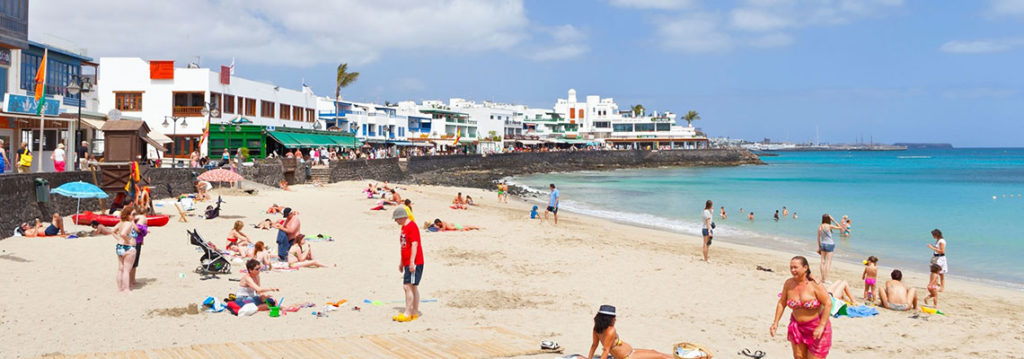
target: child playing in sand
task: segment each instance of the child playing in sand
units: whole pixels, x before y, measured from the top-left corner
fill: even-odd
[[[261,270],[270,270],[272,267],[271,255],[270,255],[268,250],[266,250],[265,245],[261,240],[255,243],[253,251],[252,259],[257,260],[261,265]]]
[[[876,290],[877,270],[877,266],[878,258],[874,256],[869,256],[864,262],[865,268],[862,274],[862,278],[865,284],[864,293],[865,300],[869,302],[873,302],[873,294]]]
[[[932,299],[932,307],[937,309],[937,296],[939,291],[940,285],[940,273],[942,269],[941,265],[935,264],[930,264],[930,279],[927,288],[929,295],[924,299],[923,304],[927,303],[929,299]]]
[[[536,205],[534,205],[530,213],[530,218],[533,219],[537,219],[538,215],[539,215],[538,210],[539,207]]]
[[[226,248],[236,252],[243,256],[248,257],[252,256],[250,250],[251,250],[252,242],[248,236],[241,232],[241,231],[245,223],[238,219],[234,224],[233,228],[229,233],[227,237],[228,242]]]

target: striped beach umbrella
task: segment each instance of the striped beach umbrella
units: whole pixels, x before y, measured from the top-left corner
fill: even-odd
[[[235,182],[240,181],[244,179],[242,176],[235,172],[230,171],[225,169],[214,169],[205,172],[199,175],[197,179],[213,182]]]

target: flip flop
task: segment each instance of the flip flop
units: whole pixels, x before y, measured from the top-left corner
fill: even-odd
[[[738,355],[743,355],[752,358],[756,359],[760,359],[764,357],[766,355],[764,351],[757,350],[752,353],[751,353],[749,349],[744,349],[740,352],[738,352]]]

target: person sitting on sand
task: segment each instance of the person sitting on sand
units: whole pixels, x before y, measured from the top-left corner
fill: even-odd
[[[244,222],[240,220],[236,220],[232,229],[227,236],[227,241],[226,249],[234,251],[243,256],[247,257],[251,257],[251,247],[253,243],[250,238],[241,231],[244,226]]]
[[[902,282],[902,272],[896,269],[891,272],[891,280],[887,281],[883,290],[879,291],[879,297],[883,307],[893,310],[900,311],[912,310],[917,308],[917,298],[915,289],[906,287]]]
[[[237,301],[245,303],[256,303],[260,311],[264,311],[269,310],[267,303],[268,301],[272,304],[276,303],[267,293],[280,291],[280,289],[261,286],[260,276],[261,266],[258,260],[251,259],[246,262],[247,273],[241,278],[236,295]]]
[[[252,258],[258,261],[262,265],[261,270],[270,270],[272,267],[272,263],[271,256],[265,245],[261,240],[255,243],[253,250]]]
[[[476,205],[471,196],[467,195],[466,198],[466,205],[470,206],[474,206]]]
[[[274,227],[273,226],[273,222],[268,218],[254,225],[254,228],[265,230],[269,230]]]
[[[298,234],[295,239],[293,244],[290,249],[288,255],[288,263],[290,268],[315,267],[327,267],[315,259],[311,250],[311,246],[305,239],[305,234]]]
[[[287,181],[282,179],[278,184],[279,188],[286,191],[290,191],[290,189]]]
[[[280,206],[275,203],[268,207],[268,208],[265,213],[268,214],[278,214],[282,212],[285,207],[284,206]]]
[[[424,228],[426,229],[435,228],[436,231],[462,231],[479,230],[479,227],[467,225],[465,226],[449,222],[445,222],[439,219],[436,219],[432,222],[426,222]]]
[[[619,359],[673,359],[671,355],[661,353],[653,350],[645,349],[635,349],[629,344],[623,341],[620,337],[615,327],[616,319],[616,310],[614,306],[608,305],[602,305],[594,318],[594,325],[592,335],[592,344],[587,358],[593,358],[599,343],[603,348],[602,352],[599,358],[604,359],[610,358]]]
[[[196,199],[197,201],[201,201],[210,199],[209,191],[213,188],[211,182],[201,180],[197,180],[195,186],[197,190],[197,194]]]
[[[454,209],[468,209],[468,206],[466,204],[465,200],[464,200],[461,192],[457,193],[457,197],[453,199],[451,208]]]
[[[403,200],[401,196],[399,195],[395,189],[392,189],[389,191],[391,195],[391,199],[389,200],[386,199],[379,202],[379,204],[384,205],[401,205],[403,204]]]

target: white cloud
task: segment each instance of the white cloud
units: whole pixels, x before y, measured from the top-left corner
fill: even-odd
[[[689,8],[695,5],[695,0],[610,0],[610,4],[614,6],[623,7],[645,9],[661,9],[665,10],[672,9],[678,9]]]
[[[457,0],[381,0],[375,1],[341,0],[324,1],[318,0],[223,0],[217,1],[195,0],[158,1],[128,0],[50,0],[30,3],[30,38],[36,38],[40,31],[57,35],[88,49],[91,56],[138,56],[146,58],[183,60],[197,54],[205,58],[231,59],[260,64],[302,66],[343,61],[357,63],[371,62],[388,50],[459,51],[509,50],[529,41],[529,23],[521,0],[485,1]]]
[[[731,11],[730,16],[732,26],[742,30],[753,31],[771,31],[784,28],[792,25],[789,19],[762,8],[759,7],[755,8],[738,8]]]
[[[586,45],[587,34],[583,31],[571,25],[564,25],[552,27],[541,27],[536,31],[542,36],[537,36],[539,44],[535,46],[526,46],[525,53],[525,57],[534,61],[554,61],[571,59],[582,55],[589,52],[589,46]],[[547,39],[547,41],[543,41],[539,39]]]
[[[727,10],[728,18],[723,20],[716,14],[685,12],[677,19],[664,20],[660,19],[654,22],[665,47],[691,52],[723,51],[742,46],[765,48],[789,46],[796,41],[792,32],[801,29],[819,26],[831,26],[851,23],[865,18],[881,16],[903,5],[903,0],[742,0],[737,7]]]
[[[730,50],[733,46],[733,40],[729,34],[721,30],[719,16],[711,13],[696,13],[669,19],[658,19],[658,32],[663,41],[664,46],[671,49],[677,49],[689,52],[703,53],[710,52],[720,52]]]
[[[972,40],[967,41],[959,40],[949,41],[940,46],[940,50],[944,52],[962,54],[970,54],[991,53],[1007,51],[1017,47],[1024,46],[1024,38],[1006,38],[1002,39],[994,39]]]
[[[1002,16],[1024,16],[1024,0],[991,0],[988,11],[991,15]]]

